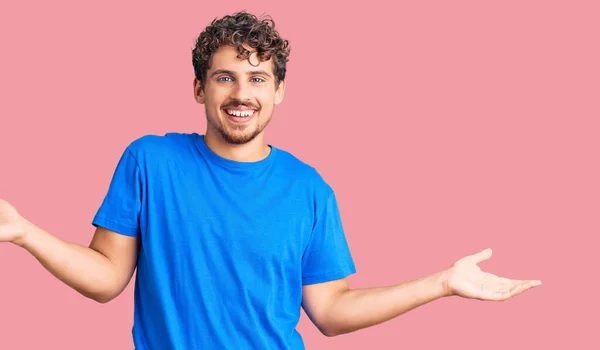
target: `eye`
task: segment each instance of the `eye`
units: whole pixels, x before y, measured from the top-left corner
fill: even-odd
[[[217,81],[230,81],[234,80],[230,77],[226,76],[222,77],[217,78]],[[226,80],[226,79],[230,79],[231,80]]]
[[[261,78],[255,77],[251,79],[253,82],[260,83],[265,81]]]

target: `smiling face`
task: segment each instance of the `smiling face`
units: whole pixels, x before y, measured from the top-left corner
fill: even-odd
[[[285,81],[277,83],[274,75],[272,59],[260,62],[255,51],[248,47],[251,52],[249,59],[238,58],[238,49],[228,44],[219,48],[212,56],[211,63],[206,73],[206,80],[203,87],[197,79],[194,80],[194,92],[197,102],[205,105],[207,121],[207,134],[214,134],[226,142],[232,144],[244,144],[250,142],[258,137],[262,139],[263,131],[270,121],[272,117],[274,106],[282,102],[285,88]]]

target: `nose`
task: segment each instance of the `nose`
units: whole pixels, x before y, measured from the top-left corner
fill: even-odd
[[[246,82],[240,80],[240,81],[236,82],[231,93],[233,98],[243,102],[250,101],[252,96],[251,92],[251,88]]]

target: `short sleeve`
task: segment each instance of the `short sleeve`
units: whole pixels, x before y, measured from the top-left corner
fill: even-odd
[[[321,283],[346,277],[356,272],[355,267],[343,228],[335,194],[332,192],[316,218],[313,229],[312,236],[302,259],[302,281],[303,285]]]
[[[128,147],[121,157],[114,172],[107,192],[96,214],[93,219],[92,224],[97,227],[100,226],[118,233],[129,236],[137,236],[139,233],[139,221],[141,205],[142,183],[142,178],[139,166],[135,158]]]

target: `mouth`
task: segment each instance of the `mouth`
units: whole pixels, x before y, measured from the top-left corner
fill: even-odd
[[[223,110],[230,120],[236,123],[245,123],[251,120],[258,112],[254,109],[250,109],[228,108],[224,108]]]

